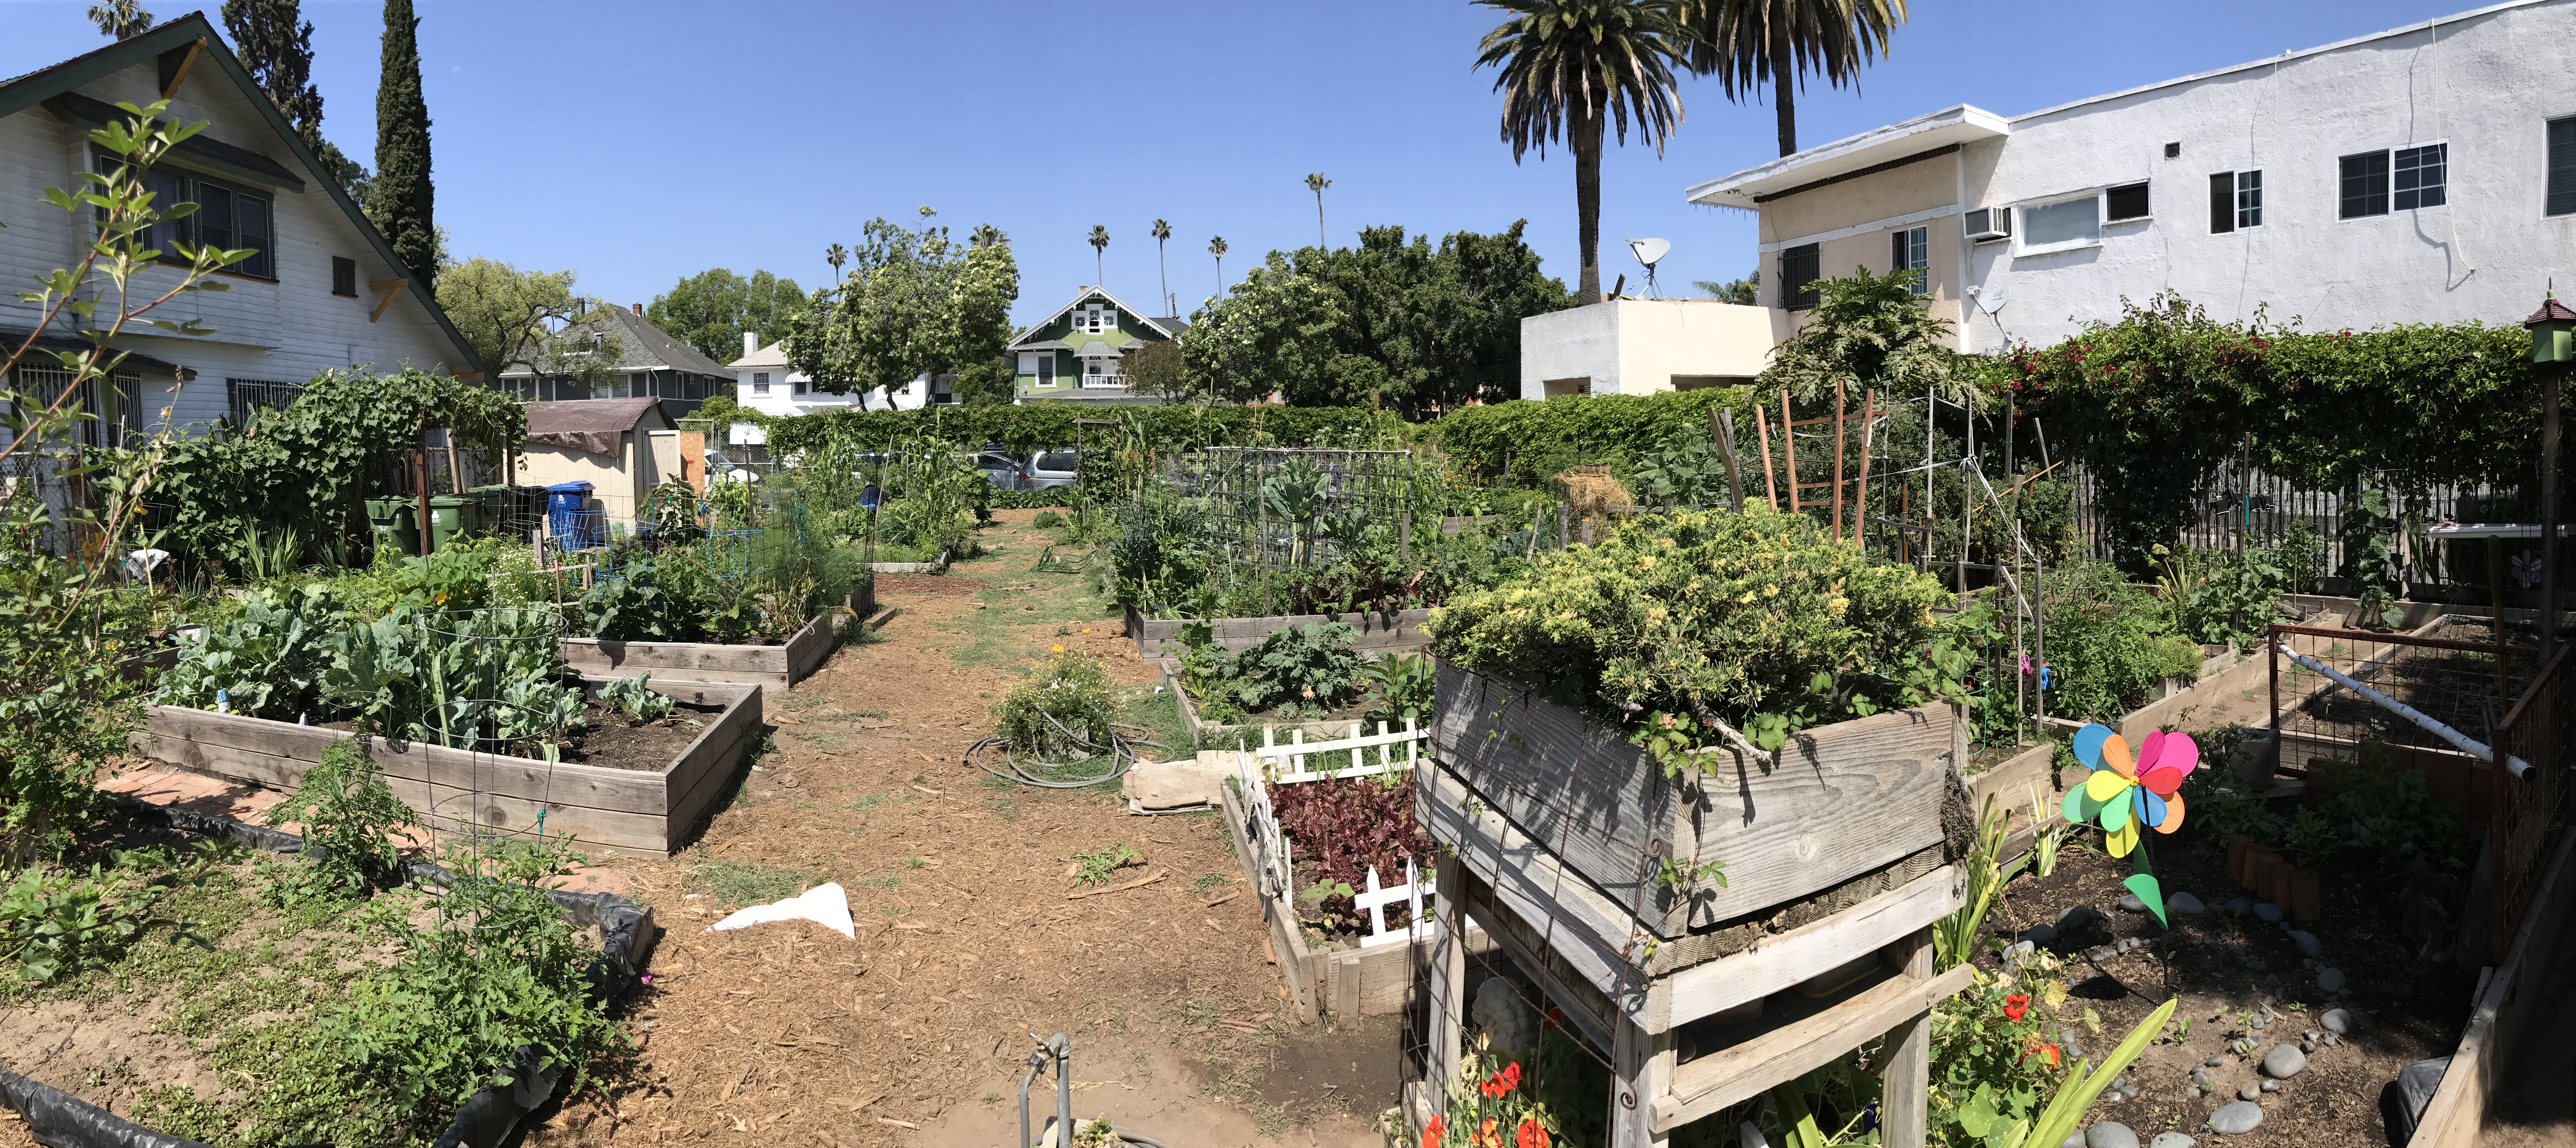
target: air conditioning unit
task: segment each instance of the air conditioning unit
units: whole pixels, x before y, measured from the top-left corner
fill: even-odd
[[[1972,243],[2009,239],[2012,234],[2012,207],[1992,207],[1968,210],[1963,216],[1966,236]]]

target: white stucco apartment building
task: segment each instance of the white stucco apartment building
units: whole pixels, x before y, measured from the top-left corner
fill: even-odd
[[[0,83],[0,276],[19,286],[0,294],[0,338],[14,351],[42,317],[41,309],[16,299],[16,291],[52,269],[78,266],[93,232],[90,214],[65,212],[45,202],[46,188],[82,189],[79,172],[109,170],[88,134],[123,114],[113,105],[169,99],[174,120],[207,123],[149,175],[162,202],[199,203],[195,216],[156,228],[193,241],[258,250],[250,260],[216,276],[229,290],[188,294],[151,312],[150,319],[200,319],[216,333],[186,338],[133,322],[115,344],[129,354],[120,379],[83,397],[100,421],[82,424],[88,441],[110,443],[169,424],[195,434],[249,405],[280,405],[302,384],[326,369],[369,365],[386,370],[412,366],[479,379],[480,363],[437,306],[428,283],[418,282],[249,77],[202,14],[191,14],[70,60]],[[43,393],[61,369],[48,356],[16,367],[20,389]],[[150,266],[137,275],[136,294],[150,298],[180,281],[179,269]],[[75,350],[74,325],[66,313],[39,335],[39,345]]]
[[[2049,343],[2159,292],[2177,292],[2223,320],[2300,318],[2311,331],[2422,321],[2517,322],[2531,311],[2551,276],[2576,289],[2576,0],[2516,0],[2393,30],[2010,117],[1963,105],[1886,126],[1691,187],[1690,201],[1757,211],[1763,279],[1759,295],[1781,337],[1796,329],[1816,278],[1919,267],[1936,313],[1955,321],[1964,350]]]
[[[1521,399],[1541,399],[1563,395],[1649,394],[1661,391],[1746,384],[1763,369],[1775,341],[1766,312],[1761,308],[1704,299],[1622,299],[1528,316],[1520,320]]]

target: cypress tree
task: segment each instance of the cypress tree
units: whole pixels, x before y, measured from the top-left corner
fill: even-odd
[[[437,239],[433,216],[430,121],[426,111],[416,35],[418,21],[411,0],[387,0],[382,45],[382,72],[378,97],[378,135],[375,175],[369,189],[368,213],[411,273],[424,287],[435,283]]]

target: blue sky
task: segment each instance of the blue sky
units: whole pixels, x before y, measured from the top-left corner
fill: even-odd
[[[1364,225],[1400,224],[1412,232],[1494,231],[1524,217],[1549,272],[1573,284],[1576,270],[1572,158],[1557,151],[1516,164],[1498,136],[1493,72],[1471,73],[1477,42],[1499,16],[1474,4],[1424,1],[916,4],[419,0],[440,219],[459,253],[579,273],[581,288],[619,302],[643,301],[704,268],[771,269],[812,288],[829,277],[821,252],[877,214],[910,223],[925,203],[960,232],[987,221],[1008,232],[1024,273],[1019,317],[1031,320],[1095,279],[1090,227],[1112,233],[1101,279],[1138,308],[1160,295],[1152,219],[1170,219],[1169,284],[1185,314],[1217,287],[1208,238],[1225,236],[1229,281],[1268,251],[1316,241],[1315,205],[1303,175],[1326,172],[1325,233],[1339,246]],[[1962,102],[2007,115],[2462,11],[2460,0],[2170,0],[2152,5],[2074,0],[1916,1],[1914,15],[1856,89],[1808,88],[1798,102],[1802,146]],[[1659,274],[1667,294],[1744,274],[1755,262],[1750,215],[1686,204],[1683,188],[1775,156],[1774,118],[1768,104],[1730,104],[1712,81],[1683,79],[1687,119],[1662,156],[1632,143],[1604,155],[1603,276],[1642,276],[1622,237],[1662,236],[1674,245]],[[307,0],[328,137],[371,162],[381,5]],[[15,75],[101,45],[81,3],[0,0],[0,75]],[[188,11],[166,0],[144,1],[162,19]]]

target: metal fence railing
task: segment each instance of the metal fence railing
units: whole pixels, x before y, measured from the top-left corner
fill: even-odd
[[[2530,907],[2551,852],[2566,797],[2572,744],[2576,744],[2576,666],[2570,667],[2571,646],[2561,645],[2499,724],[2494,741],[2500,755],[2508,753],[2529,763],[2530,768],[2506,787],[2490,832],[2494,907],[2491,953],[2506,953]]]
[[[2197,514],[2168,540],[2209,551],[2275,545],[2303,522],[2324,547],[2318,573],[2330,576],[2345,566],[2345,546],[2341,531],[2349,491],[2303,490],[2286,479],[2260,471],[2232,467],[2215,478]],[[2427,532],[2431,526],[2446,522],[2524,521],[2524,490],[2512,486],[2435,484],[2413,493],[2379,485],[2399,526],[2390,541],[2399,558],[2401,577],[2411,588],[2457,588],[2482,602],[2490,584],[2485,544],[2438,541]],[[2088,470],[2079,472],[2075,489],[2077,526],[2085,551],[2098,558],[2113,558],[2112,536],[2099,500],[2101,478]]]

